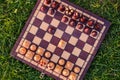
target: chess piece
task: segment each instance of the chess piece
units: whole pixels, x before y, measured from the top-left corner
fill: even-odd
[[[37,54],[34,56],[34,60],[38,62],[41,58],[41,56]]]
[[[74,70],[75,73],[79,73],[80,72],[80,68],[79,67],[75,67]]]
[[[60,59],[58,63],[61,65],[64,65],[65,64],[65,60],[64,59]]]
[[[65,11],[65,6],[64,5],[60,5],[58,9],[62,12]]]
[[[49,12],[49,14],[53,15],[55,13],[54,9],[50,9]]]
[[[88,26],[92,26],[94,23],[94,21],[92,20],[90,20],[87,22]]]
[[[51,70],[52,69],[54,69],[55,65],[53,62],[49,62],[47,66],[47,68]]]
[[[45,4],[50,4],[51,2],[51,0],[45,0]]]
[[[54,34],[55,33],[55,29],[51,27],[48,29],[48,31],[49,33]]]
[[[67,17],[63,17],[61,21],[66,23],[68,20],[68,18]]]
[[[45,51],[41,48],[38,48],[36,53],[42,56],[44,52]]]
[[[19,50],[19,53],[23,55],[25,54],[27,50],[25,48],[21,47]]]
[[[37,49],[37,46],[33,44],[30,46],[30,48],[33,52],[34,51]]]
[[[83,25],[82,24],[78,24],[77,27],[78,29],[82,29],[83,27]]]
[[[64,69],[62,73],[64,76],[68,76],[70,73],[71,72],[67,69]]]
[[[40,9],[43,13],[45,10],[45,6],[43,4]]]
[[[75,26],[76,24],[77,23],[73,20],[71,20],[69,24],[71,25],[69,26]]]
[[[46,58],[50,58],[51,57],[51,53],[49,52],[45,52],[45,56]]]
[[[94,37],[98,36],[97,35],[97,32],[96,31],[92,31],[91,35]]]

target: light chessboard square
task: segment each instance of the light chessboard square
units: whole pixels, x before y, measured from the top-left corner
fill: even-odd
[[[90,53],[90,52],[92,48],[92,46],[86,43],[83,48],[83,50],[89,53]]]
[[[45,34],[43,39],[49,42],[50,42],[51,38],[52,40],[52,35],[46,32],[46,34]]]
[[[80,55],[81,51],[79,48],[75,47],[73,50],[72,54],[78,57]]]
[[[41,26],[40,27],[42,30],[47,31],[49,24],[45,22],[42,22]]]
[[[58,26],[60,22],[60,21],[54,18],[53,19],[51,23],[52,26],[57,27],[58,27]]]
[[[39,45],[41,41],[41,38],[40,38],[36,36],[35,36],[33,40],[33,44],[34,43],[37,45]]]
[[[43,20],[45,16],[45,14],[43,12],[39,12],[37,16],[38,19]]]
[[[75,29],[69,26],[68,25],[65,31],[67,33],[71,35],[73,32],[74,30]]]
[[[52,44],[49,44],[47,48],[47,50],[52,51],[50,52],[54,52],[56,48],[57,47]]]
[[[83,41],[84,42],[86,42],[89,36],[87,34],[83,33],[82,33],[79,39]]]
[[[29,32],[35,35],[37,33],[38,29],[39,28],[33,25],[32,26]]]
[[[66,51],[64,51],[61,56],[63,58],[67,60],[68,60],[69,56],[70,58],[70,53],[69,53]]]
[[[69,43],[75,46],[78,40],[78,39],[72,36],[71,37],[69,41]]]
[[[57,63],[60,57],[55,54],[53,54],[52,58],[51,56],[51,61],[55,62],[56,63]]]
[[[63,30],[57,29],[54,35],[55,36],[59,38],[61,38],[64,32],[62,31]]]
[[[76,66],[77,65],[80,67],[82,67],[85,61],[83,59],[79,58],[78,58],[76,62]]]

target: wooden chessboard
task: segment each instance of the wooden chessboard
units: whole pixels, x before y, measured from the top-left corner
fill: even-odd
[[[96,15],[73,4],[66,0],[38,0],[38,1],[29,18],[18,39],[11,52],[11,55],[15,58],[21,61],[46,74],[52,77],[57,80],[82,80],[90,65],[106,33],[110,25],[110,23],[104,19],[101,18]]]

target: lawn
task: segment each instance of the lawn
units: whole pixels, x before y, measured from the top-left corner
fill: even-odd
[[[0,80],[42,80],[39,78],[40,72],[32,68],[25,64],[24,64],[17,60],[12,58],[10,55],[10,52],[21,31],[33,8],[37,0],[0,0]],[[74,3],[96,14],[110,21],[112,24],[98,52],[84,79],[87,80],[120,80],[120,0],[70,0],[70,2]],[[45,76],[43,80],[53,80],[53,79],[47,76]]]

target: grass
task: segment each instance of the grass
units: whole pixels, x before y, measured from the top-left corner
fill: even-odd
[[[0,0],[0,79],[3,80],[42,80],[39,78],[40,72],[14,59],[10,56],[10,52],[21,31],[24,25],[34,6],[37,0]],[[85,77],[85,80],[119,80],[120,78],[120,0],[69,0],[72,2],[104,18],[110,21],[112,24],[98,52],[94,60]],[[45,76],[43,80],[52,80],[52,78]]]

